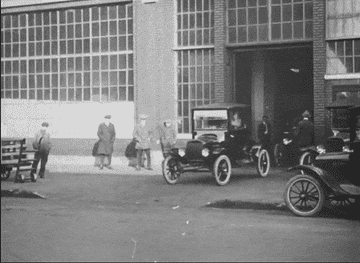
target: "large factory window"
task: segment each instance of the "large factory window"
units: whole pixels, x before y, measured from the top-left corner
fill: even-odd
[[[119,4],[117,5],[106,5],[73,9],[67,9],[7,15],[2,15],[1,30],[1,98],[14,99],[77,101],[134,101],[133,74],[133,15],[132,4]]]
[[[177,108],[179,121],[178,130],[179,133],[189,133],[191,129],[191,120],[190,112],[193,107],[208,104],[214,101],[215,96],[214,69],[214,0],[177,0],[177,48],[179,49],[177,52]]]

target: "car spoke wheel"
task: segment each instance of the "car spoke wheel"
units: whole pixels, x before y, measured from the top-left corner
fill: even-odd
[[[229,182],[231,175],[231,163],[229,158],[225,155],[220,155],[216,160],[213,166],[213,174],[215,177],[217,183],[221,186],[225,185]]]
[[[285,188],[284,197],[285,202],[287,206],[295,215],[307,217],[316,215],[320,212],[323,207],[325,198],[323,189],[318,181],[314,178],[308,175],[299,174],[290,179]]]
[[[279,143],[277,143],[274,148],[274,158],[275,166],[280,166],[281,164],[282,154],[281,147]]]
[[[169,184],[175,184],[178,180],[180,176],[181,173],[179,168],[179,164],[177,160],[172,156],[167,156],[164,160],[162,164],[162,170],[165,181]]]
[[[270,160],[268,151],[266,149],[262,149],[260,152],[257,162],[257,170],[258,174],[262,177],[267,177],[270,169]]]
[[[345,207],[353,206],[355,203],[355,198],[352,198],[348,196],[342,195],[329,195],[327,198],[328,203],[333,207],[335,208],[338,207],[342,207],[347,208]]]

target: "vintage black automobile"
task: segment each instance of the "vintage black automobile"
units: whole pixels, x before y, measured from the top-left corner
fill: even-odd
[[[316,216],[322,209],[326,205],[335,209],[340,206],[353,206],[360,211],[360,149],[360,104],[350,108],[342,108],[340,112],[337,107],[332,113],[332,119],[336,122],[342,122],[343,128],[347,127],[349,134],[349,147],[338,147],[339,141],[331,138],[327,141],[328,147],[332,149],[329,153],[326,149],[317,155],[312,165],[300,165],[290,168],[290,171],[297,170],[302,172],[290,179],[286,185],[284,195],[284,199],[287,206],[295,215],[302,216]]]
[[[258,173],[262,178],[268,175],[270,167],[270,160],[268,151],[257,144],[251,138],[251,134],[248,128],[244,128],[244,123],[248,125],[251,121],[251,107],[243,104],[227,103],[217,103],[194,108],[191,110],[192,122],[192,140],[188,141],[186,145],[186,149],[174,149],[164,160],[162,164],[163,175],[167,183],[174,184],[178,181],[181,174],[185,172],[190,172],[211,171],[215,178],[218,185],[225,185],[229,182],[233,167],[238,167],[252,163],[256,163]],[[233,121],[234,115],[238,115],[242,122],[242,126],[235,126]]]

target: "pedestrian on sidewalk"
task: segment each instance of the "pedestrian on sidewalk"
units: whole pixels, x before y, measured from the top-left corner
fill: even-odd
[[[113,152],[113,146],[115,141],[116,135],[115,129],[114,125],[110,122],[111,116],[107,114],[104,118],[104,122],[99,125],[97,134],[99,138],[99,142],[97,152],[98,157],[99,155],[100,161],[100,169],[102,170],[104,166],[108,168],[109,169],[113,169],[111,165],[111,161]],[[108,160],[106,164],[104,162],[105,158]]]
[[[148,115],[142,114],[139,117],[139,122],[135,127],[133,132],[133,136],[137,141],[136,145],[137,155],[137,161],[136,170],[141,170],[141,164],[142,160],[143,152],[145,152],[147,160],[147,165],[146,169],[148,170],[152,170],[151,163],[151,157],[150,148],[152,136],[152,132],[146,122],[148,117]]]
[[[125,152],[125,156],[128,160],[129,162],[128,166],[130,167],[134,167],[135,168],[137,164],[137,154],[136,145],[137,141],[134,137],[133,139],[127,146]]]
[[[34,157],[35,161],[33,163],[32,167],[33,169],[31,173],[37,174],[36,173],[39,162],[41,162],[39,174],[40,179],[41,178],[45,178],[45,172],[46,166],[48,159],[49,154],[52,146],[50,138],[50,134],[48,131],[49,123],[47,122],[43,122],[41,126],[41,129],[35,134],[35,138],[32,144],[34,150],[37,150]]]
[[[166,120],[165,119],[160,128],[160,138],[158,142],[159,143],[161,144],[162,154],[163,152],[163,157],[166,158],[166,157],[175,146],[176,140],[176,135],[175,131],[172,126],[172,121],[169,119]]]

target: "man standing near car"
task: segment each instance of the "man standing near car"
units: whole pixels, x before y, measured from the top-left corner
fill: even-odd
[[[152,170],[151,165],[151,158],[150,149],[151,143],[152,133],[146,123],[148,116],[144,114],[139,115],[140,123],[135,126],[133,133],[133,138],[135,138],[137,142],[135,147],[137,151],[137,161],[136,170],[141,170],[141,167],[143,152],[145,152],[147,160],[147,170]]]
[[[258,137],[262,146],[267,149],[270,149],[271,139],[272,128],[270,123],[268,122],[268,118],[265,114],[263,117],[263,121],[258,125]]]
[[[298,141],[298,144],[300,148],[309,146],[314,145],[314,124],[309,120],[310,116],[310,113],[306,110],[302,115],[303,119],[299,122],[295,132],[295,135]]]
[[[100,169],[103,169],[104,166],[108,168],[109,169],[113,169],[111,166],[111,162],[113,150],[113,146],[115,141],[116,134],[114,126],[110,121],[111,117],[110,115],[106,115],[104,121],[104,122],[99,125],[97,134],[99,138],[99,144],[98,146],[97,153],[100,158]],[[107,157],[108,161],[107,165],[104,165],[105,157]]]

